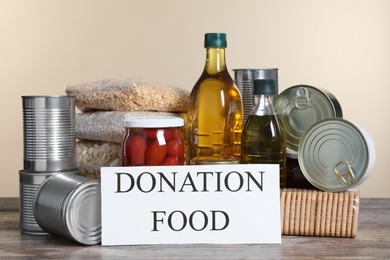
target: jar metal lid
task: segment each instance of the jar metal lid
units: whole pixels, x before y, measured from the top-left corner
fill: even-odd
[[[123,121],[124,123],[124,127],[133,128],[156,128],[175,127],[181,127],[185,124],[183,118],[177,117],[152,117],[154,118],[148,117],[135,117],[133,118],[127,118]]]
[[[238,158],[234,156],[227,156],[215,157],[212,156],[208,157],[196,157],[191,160],[191,164],[196,165],[216,165],[235,164],[239,164],[240,162],[239,158]]]
[[[336,118],[331,119],[325,119],[318,122],[308,129],[300,142],[298,152],[298,159],[300,167],[307,180],[314,186],[322,190],[332,192],[338,192],[353,188],[361,184],[370,174],[374,165],[375,159],[375,148],[372,139],[365,130],[361,127],[344,119]]]
[[[339,117],[342,118],[342,110],[340,105],[336,98],[329,92],[307,85],[296,85],[284,90],[275,100],[275,108],[281,120],[281,127],[286,136],[286,147],[297,152],[299,143],[306,130],[315,123],[323,119]]]

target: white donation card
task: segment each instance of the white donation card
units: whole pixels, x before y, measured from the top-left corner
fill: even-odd
[[[270,243],[281,243],[280,191],[279,184],[279,165],[273,164],[239,164],[235,165],[215,165],[131,167],[101,167],[102,217],[102,245],[174,244],[203,243],[227,244]]]

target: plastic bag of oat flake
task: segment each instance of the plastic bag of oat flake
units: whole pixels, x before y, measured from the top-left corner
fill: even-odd
[[[82,112],[94,110],[129,111],[148,111],[171,112],[186,112],[190,94],[186,91],[177,87],[155,82],[145,80],[129,78],[123,79],[107,79],[73,85],[67,85],[65,88],[66,95],[75,96],[75,106]]]
[[[121,146],[120,144],[105,142],[93,141],[81,140],[76,141],[76,165],[80,170],[79,174],[83,176],[92,178],[96,179],[100,179],[100,167],[109,167],[120,166],[122,165],[121,156]]]

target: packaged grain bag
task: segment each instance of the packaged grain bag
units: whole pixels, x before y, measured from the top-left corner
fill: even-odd
[[[75,104],[78,109],[83,112],[94,110],[132,111],[149,111],[172,112],[186,112],[190,94],[186,91],[177,87],[155,82],[130,78],[124,79],[108,79],[66,86],[65,91],[67,95],[75,96],[76,101]]]

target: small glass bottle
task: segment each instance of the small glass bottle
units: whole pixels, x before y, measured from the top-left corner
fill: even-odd
[[[204,70],[201,76],[191,91],[188,112],[188,130],[189,134],[187,163],[193,164],[197,161],[211,161],[215,160],[222,161],[226,160],[228,161],[240,159],[240,147],[242,127],[242,121],[243,111],[241,95],[228,72],[225,59],[225,48],[227,47],[226,34],[222,33],[206,33],[204,45],[207,50],[206,62]]]
[[[180,129],[184,124],[184,119],[177,117],[156,117],[154,118],[129,118],[124,120],[124,125],[126,129],[122,144],[122,166],[140,166],[147,165],[151,166],[162,165],[184,165],[184,140]]]
[[[280,164],[280,187],[283,188],[286,184],[286,159],[285,152],[286,148],[285,139],[280,127],[280,122],[273,105],[274,98],[277,94],[277,92],[274,80],[266,80],[261,79],[257,80],[254,80],[254,86],[253,93],[255,97],[255,105],[253,110],[246,121],[242,134],[241,147],[241,163],[246,164]]]

